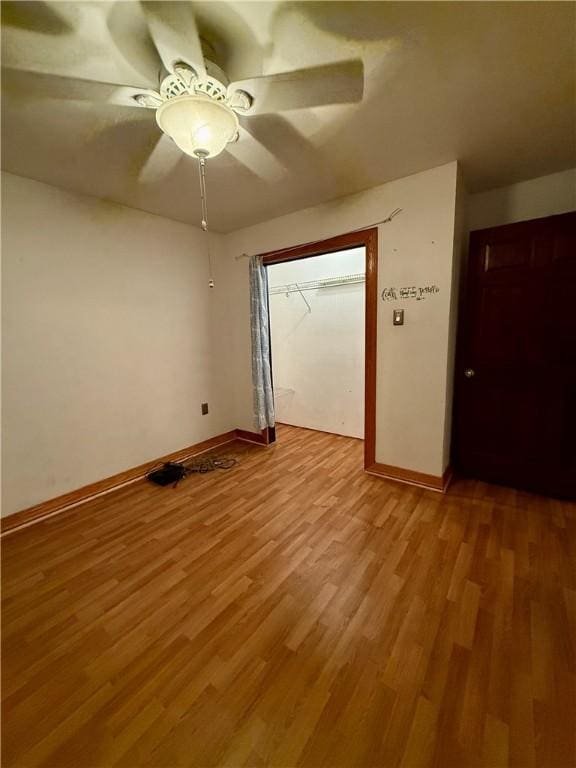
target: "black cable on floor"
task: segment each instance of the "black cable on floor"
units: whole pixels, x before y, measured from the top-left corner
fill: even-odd
[[[182,479],[191,474],[198,473],[202,474],[214,471],[218,469],[225,470],[230,469],[237,464],[237,460],[233,458],[212,455],[208,456],[202,456],[193,458],[186,462],[169,462],[165,463],[159,468],[153,470],[147,474],[147,479],[152,482],[158,485],[164,486],[172,484],[175,487]]]

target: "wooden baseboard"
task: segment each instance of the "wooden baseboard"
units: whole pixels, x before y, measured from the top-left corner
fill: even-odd
[[[437,476],[375,462],[365,469],[366,473],[392,480],[409,484],[443,493],[445,493],[448,487],[452,477],[452,471],[450,467],[446,469],[442,476]]]
[[[0,520],[0,533],[6,533],[73,506],[84,503],[95,497],[111,491],[121,486],[142,478],[154,467],[168,461],[181,461],[219,446],[233,441],[237,438],[236,429],[209,439],[162,457],[67,493],[5,517]]]
[[[237,429],[236,434],[237,439],[246,442],[254,443],[260,445],[270,445],[269,429],[265,428],[260,433]]]
[[[95,497],[112,491],[121,486],[143,478],[154,467],[167,461],[181,461],[237,439],[242,441],[264,446],[269,445],[271,441],[271,431],[265,428],[259,433],[236,429],[143,464],[110,477],[12,514],[0,520],[0,533],[4,534],[35,522],[64,510],[84,503]],[[411,484],[445,493],[451,479],[451,469],[447,468],[442,477],[438,477],[378,463],[374,463],[366,469],[368,473],[389,479]]]

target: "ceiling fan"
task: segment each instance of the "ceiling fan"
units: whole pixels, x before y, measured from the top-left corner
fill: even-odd
[[[258,141],[250,135],[250,116],[325,105],[359,102],[363,94],[363,63],[357,59],[246,79],[230,83],[225,73],[211,57],[213,49],[200,37],[192,5],[188,1],[167,1],[128,3],[133,8],[138,4],[154,47],[140,36],[132,35],[130,25],[115,23],[119,17],[109,13],[108,24],[112,39],[125,57],[134,59],[134,69],[145,70],[149,88],[68,77],[39,65],[27,66],[16,59],[17,66],[4,70],[4,80],[18,89],[18,82],[25,83],[22,87],[47,97],[98,102],[145,109],[155,114],[157,124],[162,132],[140,174],[141,181],[152,181],[168,173],[181,158],[181,152],[203,161],[227,150],[243,161],[242,144]]]

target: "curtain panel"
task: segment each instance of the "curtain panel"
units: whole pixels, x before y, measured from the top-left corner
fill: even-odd
[[[270,337],[267,270],[263,264],[261,257],[252,256],[249,264],[250,282],[251,315],[252,367],[253,399],[253,409],[254,425],[259,431],[267,427],[273,427],[275,423],[270,350]]]

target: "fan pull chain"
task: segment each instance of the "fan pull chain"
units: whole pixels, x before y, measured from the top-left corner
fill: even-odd
[[[213,289],[214,285],[212,266],[208,225],[207,192],[206,191],[205,160],[206,156],[198,151],[197,154],[199,166],[200,189],[201,199],[201,217],[202,215],[201,227],[206,235],[206,244],[209,266],[209,287]]]

